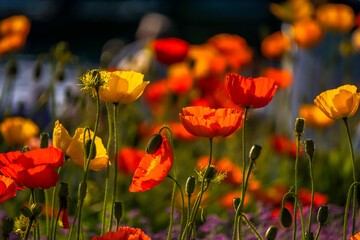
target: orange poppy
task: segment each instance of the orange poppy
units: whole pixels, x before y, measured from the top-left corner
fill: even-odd
[[[278,87],[274,79],[269,78],[265,77],[253,78],[246,78],[240,75],[232,73],[233,74],[226,74],[225,85],[228,95],[233,102],[244,107],[259,108],[263,107],[270,103]]]
[[[261,44],[261,51],[264,56],[269,59],[274,60],[281,58],[281,56],[290,50],[291,44],[290,39],[280,31],[278,31],[264,38]]]
[[[167,80],[168,88],[174,93],[180,95],[186,94],[192,88],[193,84],[193,77],[189,74],[186,74],[182,75],[176,75],[168,78]]]
[[[311,48],[318,44],[322,39],[323,37],[323,31],[318,21],[313,19],[304,19],[298,21],[294,23],[293,28],[293,34],[294,40],[297,44],[299,46],[305,48]]]
[[[338,4],[328,3],[319,6],[316,11],[316,18],[324,28],[332,31],[339,32],[347,33],[355,26],[356,22],[356,17],[354,11],[350,6],[343,4]]]
[[[141,192],[146,191],[153,188],[162,182],[167,176],[173,164],[173,154],[172,150],[169,145],[167,138],[163,136],[161,145],[158,150],[154,153],[145,155],[140,162],[138,167],[135,172],[129,190],[131,192]]]
[[[286,88],[291,85],[292,81],[292,74],[288,71],[283,69],[279,69],[270,67],[265,69],[264,69],[262,73],[263,76],[266,77],[274,79],[279,88]]]
[[[350,237],[350,240],[360,240],[360,232]]]
[[[22,146],[29,141],[35,137],[39,132],[39,127],[30,119],[26,119],[22,117],[10,117],[5,119],[1,124],[0,122],[0,130],[6,144],[10,146]]]
[[[134,174],[134,173],[138,167],[141,160],[145,155],[145,151],[141,150],[131,147],[123,147],[120,152],[119,150],[118,157],[118,170],[124,173],[125,174],[130,175]]]
[[[0,154],[0,172],[4,175],[12,178],[16,181],[17,185],[21,188],[24,186],[30,188],[35,188],[39,187],[45,189],[55,186],[57,181],[59,180],[59,176],[55,169],[63,165],[64,161],[64,155],[62,151],[53,147],[44,148],[33,150],[23,153],[19,151],[11,152]]]
[[[299,115],[300,117],[305,119],[306,120],[306,124],[313,127],[317,127],[322,128],[327,127],[335,122],[334,121],[334,120],[325,115],[316,105],[308,104],[303,104],[302,106],[301,104],[299,111]]]
[[[300,188],[302,189],[299,189],[298,196],[301,203],[306,206],[310,206],[311,202],[312,194],[310,190],[304,188]],[[318,206],[326,205],[328,201],[328,197],[327,195],[316,192],[314,194],[314,201],[313,203],[315,207],[320,207]]]
[[[113,232],[109,232],[99,237],[93,237],[92,240],[151,240],[151,238],[146,235],[142,230],[137,228],[138,229],[127,227],[119,227],[119,229],[117,231]]]
[[[183,125],[187,131],[196,136],[212,138],[216,136],[222,136],[224,137],[229,135],[236,131],[241,124],[243,118],[243,114],[238,111],[234,109],[228,108],[212,109],[207,107],[195,106],[193,107],[189,107],[183,108],[183,114],[179,113],[180,119]]]
[[[151,45],[155,53],[156,59],[161,63],[166,65],[170,65],[175,63],[184,61],[187,56],[189,48],[189,44],[185,41],[181,39],[175,38],[166,38],[164,39],[158,39],[153,41]]]
[[[3,175],[0,175],[0,204],[1,204],[5,202],[9,199],[16,196],[18,187],[17,186],[16,182],[12,179]]]

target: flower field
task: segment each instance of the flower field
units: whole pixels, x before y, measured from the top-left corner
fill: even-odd
[[[264,32],[257,47],[240,35],[221,32],[195,44],[180,37],[144,31],[137,41],[120,47],[113,42],[105,44],[99,61],[91,65],[75,54],[69,44],[61,40],[45,53],[41,52],[30,63],[21,55],[32,29],[32,20],[24,15],[14,15],[0,21],[0,60],[2,66],[0,106],[0,233],[3,239],[69,240],[74,239],[156,240],[169,239],[240,240],[244,239],[283,240],[350,240],[360,239],[360,202],[359,177],[360,161],[359,87],[360,15],[352,5],[301,0],[288,0],[281,3],[269,3],[268,9],[280,22],[281,30]]]

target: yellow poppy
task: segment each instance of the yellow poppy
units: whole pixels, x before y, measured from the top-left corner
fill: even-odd
[[[105,102],[122,103],[127,104],[125,103],[130,103],[138,99],[142,94],[149,81],[143,81],[144,75],[133,71],[115,71],[110,73],[110,75],[107,81],[104,85],[100,87],[99,94],[100,99]]]
[[[324,92],[317,96],[314,102],[320,109],[324,114],[330,118],[335,120],[343,118],[347,118],[353,116],[356,112],[359,106],[360,96],[357,92],[357,87],[353,85],[344,85],[336,89],[328,90]]]
[[[80,128],[76,129],[74,136],[70,137],[69,133],[67,131],[59,121],[56,121],[53,133],[53,146],[62,150],[66,156],[67,156],[76,164],[83,167],[84,165],[84,155],[83,140],[85,128]],[[99,171],[107,167],[108,159],[105,148],[100,137],[95,137],[95,156],[90,162],[89,169],[96,171]],[[87,132],[85,136],[85,141],[87,142],[90,140]],[[90,135],[91,139],[93,138],[94,134],[91,130]]]
[[[33,138],[39,133],[39,129],[38,127],[32,120],[23,118],[24,117],[9,117],[4,120],[0,125],[0,130],[3,137],[7,145],[12,146],[22,146],[24,145]]]
[[[316,105],[308,104],[304,104],[300,106],[299,113],[300,118],[304,118],[309,126],[323,128],[327,127],[330,125],[334,122],[334,120],[326,116]]]

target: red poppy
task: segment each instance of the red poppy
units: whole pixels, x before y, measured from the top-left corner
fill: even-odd
[[[119,228],[117,231],[113,232],[109,232],[99,237],[93,237],[92,240],[151,240],[151,238],[147,236],[144,232],[141,231],[141,229],[137,229],[128,227],[119,227]]]
[[[141,160],[145,155],[145,151],[141,150],[131,147],[125,147],[121,149],[121,150],[118,154],[118,170],[124,173],[125,174],[130,175],[134,174],[135,171],[139,165],[139,164]]]
[[[266,77],[274,79],[279,88],[286,88],[291,85],[292,81],[292,74],[288,71],[283,69],[279,69],[270,67],[264,70],[262,74],[265,78]]]
[[[292,157],[296,157],[297,153],[297,148],[296,141],[293,140],[283,135],[273,135],[270,140],[272,148],[278,153],[284,155],[288,155]],[[304,153],[302,148],[300,148],[299,154],[300,158]]]
[[[12,179],[3,175],[0,175],[0,204],[4,203],[6,201],[11,198],[16,196],[17,192],[17,187],[18,189],[16,182]]]
[[[175,63],[184,61],[187,56],[189,48],[189,44],[185,41],[177,38],[164,38],[166,39],[161,39],[155,40],[152,42],[152,46],[155,52],[156,58],[159,62],[166,65],[170,65]]]
[[[196,136],[212,138],[216,136],[221,136],[225,137],[231,134],[238,129],[242,122],[243,114],[238,111],[234,109],[228,108],[213,109],[206,107],[197,106],[193,107],[189,107],[183,108],[183,114],[179,113],[180,119],[183,125],[187,131]]]
[[[60,218],[63,225],[64,230],[65,229],[69,229],[69,225],[68,216],[67,209],[62,209],[60,213]]]
[[[300,188],[302,189],[299,189],[298,196],[301,203],[306,206],[310,206],[312,194],[310,190],[304,188]],[[314,194],[314,206],[317,207],[324,205],[326,205],[328,201],[328,197],[327,195],[316,192]]]
[[[162,139],[162,144],[156,152],[152,154],[146,154],[142,159],[140,163],[133,176],[132,183],[129,189],[130,192],[142,192],[153,188],[162,182],[167,176],[173,164],[173,153],[169,145],[167,138],[163,136]]]
[[[152,104],[161,103],[161,102],[168,91],[168,87],[166,85],[166,80],[164,79],[157,81],[149,84],[145,90],[144,92],[145,100],[150,104]]]
[[[53,147],[47,147],[49,148],[38,149],[22,153],[18,151],[0,154],[0,172],[4,175],[13,178],[16,182],[19,188],[25,187],[32,188],[41,187],[39,188],[47,189],[51,187],[56,185],[56,183],[59,179],[58,173],[56,173],[55,169],[63,165],[64,161],[64,155],[62,151]]]
[[[254,78],[246,78],[240,75],[235,74],[226,74],[226,90],[228,94],[232,101],[244,107],[260,108],[265,106],[270,103],[278,87],[273,79],[264,77]]]
[[[174,93],[180,95],[186,94],[192,88],[193,84],[193,77],[189,74],[181,74],[183,75],[178,75],[172,76],[167,79],[167,83],[170,90]]]

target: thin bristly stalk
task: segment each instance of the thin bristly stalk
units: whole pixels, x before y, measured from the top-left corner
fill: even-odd
[[[306,232],[310,233],[311,229],[312,221],[313,203],[314,201],[314,186],[313,173],[312,164],[312,160],[309,156],[309,164],[310,172],[311,188],[311,200],[309,216],[308,225],[308,231]]]
[[[169,175],[168,176],[173,182],[174,180],[174,183],[178,188],[180,190],[182,203],[182,209],[181,224],[181,228],[179,237],[180,239],[183,231],[183,225],[185,224],[183,224],[185,216],[185,212],[184,195],[182,189],[180,185],[176,179]],[[175,175],[177,174],[175,173],[174,173]]]
[[[343,234],[343,240],[346,240],[347,230],[348,213],[349,211],[350,201],[352,190],[355,186],[360,184],[360,182],[354,182],[349,188],[347,198],[345,210],[344,217]]]
[[[176,182],[174,181],[172,193],[171,200],[171,207],[170,220],[168,233],[167,238],[167,240],[171,240],[171,236],[173,223],[174,210],[175,200],[176,186]]]

